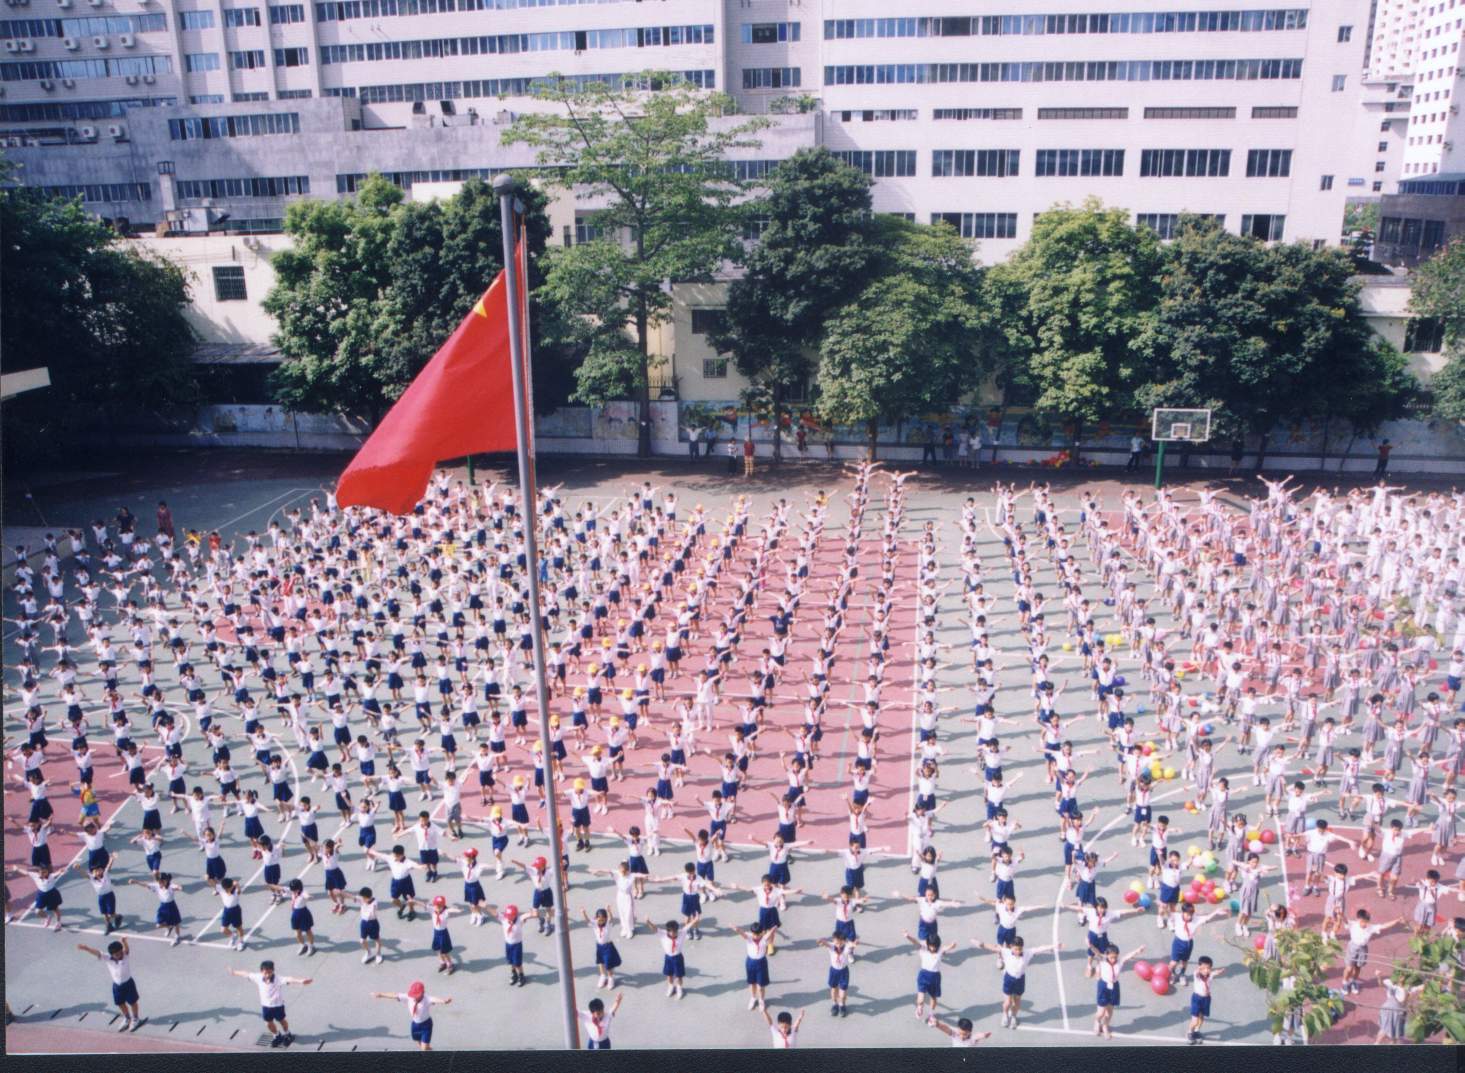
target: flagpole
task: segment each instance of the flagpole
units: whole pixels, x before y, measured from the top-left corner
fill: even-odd
[[[572,1050],[579,1050],[578,1021],[569,937],[569,920],[562,853],[563,845],[557,813],[557,791],[553,776],[554,759],[549,730],[549,708],[539,587],[539,558],[537,544],[537,492],[529,445],[532,431],[527,403],[529,369],[520,295],[528,282],[520,279],[517,243],[521,206],[516,196],[516,183],[509,174],[499,174],[492,185],[500,201],[503,239],[518,464],[524,528],[526,567],[540,739],[553,882],[557,947],[557,964],[565,1046]]]

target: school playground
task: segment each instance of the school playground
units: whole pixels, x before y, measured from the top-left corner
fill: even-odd
[[[383,914],[386,962],[362,966],[354,912],[333,917],[298,844],[285,857],[285,877],[300,876],[314,896],[319,953],[299,956],[284,907],[272,907],[236,821],[219,824],[231,875],[247,880],[243,904],[249,948],[240,954],[226,946],[185,815],[166,816],[168,866],[181,884],[185,941],[173,948],[151,928],[155,898],[125,881],[146,876],[139,849],[126,845],[141,817],[103,734],[95,733],[99,798],[119,859],[114,871],[146,1024],[121,1038],[105,971],[75,945],[105,946],[91,888],[79,872],[62,883],[68,927],[57,935],[31,916],[5,928],[9,1051],[267,1049],[252,983],[227,975],[273,957],[280,973],[316,981],[287,991],[290,1022],[303,1051],[410,1049],[402,1007],[369,999],[370,991],[403,991],[413,978],[455,1003],[435,1010],[437,1049],[551,1048],[561,1045],[554,941],[525,928],[527,987],[509,988],[498,926],[451,922],[462,965],[453,977],[438,976],[427,923]],[[942,896],[963,903],[942,912],[942,939],[961,944],[945,961],[942,1018],[969,1017],[999,1045],[1105,1045],[1092,1034],[1094,983],[1085,977],[1084,935],[1064,884],[1051,787],[1044,781],[1012,604],[993,626],[994,645],[1007,656],[997,713],[1019,720],[1003,734],[1010,746],[1008,809],[1022,826],[1014,845],[1028,854],[1016,877],[1028,945],[1066,944],[1061,954],[1040,954],[1029,966],[1025,1013],[1016,1032],[1001,1028],[1001,974],[995,958],[970,944],[995,940],[992,912],[974,899],[992,894],[981,827],[984,811],[968,713],[971,673],[960,587],[960,508],[967,494],[989,507],[991,482],[1052,479],[1064,509],[1075,507],[1077,489],[1099,488],[1106,507],[1117,509],[1124,486],[1118,477],[1001,466],[977,471],[933,470],[910,482],[903,536],[914,538],[926,521],[937,522],[946,594],[938,639],[951,645],[942,702],[962,709],[945,717],[937,829]],[[869,844],[889,852],[872,854],[846,1019],[830,1017],[825,956],[814,940],[830,934],[832,913],[823,896],[839,890],[847,784],[859,714],[831,703],[802,838],[815,844],[795,851],[785,940],[770,964],[769,1010],[806,1010],[799,1046],[939,1046],[948,1041],[912,1015],[917,956],[901,933],[916,930],[915,908],[893,897],[915,894],[905,851],[913,737],[910,653],[896,653],[887,672]],[[129,507],[149,533],[158,499],[168,500],[179,530],[262,531],[287,508],[305,505],[346,464],[344,455],[220,451],[98,456],[93,469],[7,481],[5,545],[74,527]],[[687,943],[686,998],[666,998],[659,945],[649,930],[619,943],[624,1001],[612,1035],[617,1049],[674,1045],[766,1048],[764,1019],[747,1008],[742,941],[730,931],[756,918],[749,894],[735,894],[708,905],[701,939]],[[793,464],[746,479],[729,477],[721,462],[545,461],[540,466],[541,485],[561,484],[565,505],[605,504],[643,480],[677,491],[683,504],[705,503],[715,520],[735,495],[750,496],[752,533],[780,495],[799,507],[819,487],[832,493],[828,534],[843,527],[848,472],[821,464]],[[1082,716],[1068,736],[1094,773],[1079,795],[1101,855],[1119,854],[1102,872],[1101,892],[1117,910],[1131,881],[1144,876],[1145,849],[1130,846],[1127,814],[1076,656],[1054,646],[1061,713]],[[1205,927],[1196,948],[1221,967],[1205,1047],[1270,1043],[1264,996],[1247,981],[1229,919]],[[633,754],[610,816],[595,816],[595,849],[572,857],[570,914],[612,904],[612,882],[587,873],[619,862],[621,842],[602,832],[634,823],[655,755],[649,739]],[[776,792],[783,786],[777,763],[765,757],[744,797],[732,863],[718,865],[718,883],[752,886],[763,872]],[[1127,971],[1113,1032],[1122,1044],[1184,1044],[1189,988],[1161,997]],[[651,871],[670,876],[690,857],[682,830],[706,825],[695,800],[715,786],[715,762],[699,756]],[[1204,818],[1182,808],[1190,790],[1178,781],[1158,787],[1155,812],[1172,816],[1173,846],[1204,845]],[[1110,938],[1125,952],[1146,943],[1145,958],[1166,959],[1171,935],[1144,914],[1112,925]],[[1246,760],[1227,747],[1216,768],[1233,776],[1232,808],[1257,821],[1262,805]],[[1379,993],[1371,985],[1325,1042],[1371,1041]],[[1300,861],[1272,847],[1263,900],[1298,898]],[[598,995],[589,928],[575,922],[571,936],[579,1005]],[[59,787],[52,853],[59,865],[75,858],[77,799]],[[6,864],[25,863],[24,800],[7,771]],[[864,664],[862,638],[846,630],[834,698],[855,700]],[[988,591],[1004,598],[1012,592],[999,539],[990,532],[981,547]],[[678,889],[669,884],[649,888],[638,915],[659,922],[678,917]],[[519,872],[497,881],[485,876],[490,902],[529,905],[528,883]],[[368,883],[385,893],[385,872],[365,873],[352,831],[344,833],[349,888]],[[792,673],[775,694],[774,723],[795,725],[802,695]],[[6,753],[24,739],[13,674],[6,674]],[[1410,911],[1413,899],[1375,906],[1368,883],[1355,889],[1352,905],[1370,904],[1376,923]],[[462,894],[456,866],[446,864],[438,884],[419,883],[420,894]],[[1405,882],[1422,876],[1429,852],[1417,839],[1406,860]],[[1404,940],[1400,931],[1375,940],[1371,952],[1381,967]],[[7,881],[12,910],[28,905],[33,887],[23,877]],[[195,732],[184,747],[195,772],[210,770],[205,749]],[[907,595],[892,617],[911,637],[914,604]],[[542,833],[528,849],[511,846],[510,856],[527,859],[548,849]],[[52,753],[49,776],[74,774],[64,751]],[[1240,480],[1225,486],[1234,503],[1257,489]],[[177,680],[171,661],[161,661],[158,680],[171,689]],[[499,465],[478,468],[478,481],[510,477]],[[1314,924],[1321,899],[1292,903]],[[97,690],[89,657],[82,655],[82,684]],[[1042,585],[1057,599],[1050,563],[1043,557]],[[881,511],[884,484],[872,481],[871,511]],[[1442,919],[1464,909],[1451,895],[1442,901]],[[743,644],[744,663],[757,660],[756,636]],[[482,810],[470,791],[464,809],[471,822]],[[902,562],[901,579],[914,576],[913,552]],[[5,659],[16,659],[7,622]],[[1336,858],[1367,868],[1341,847]],[[1335,818],[1331,798],[1315,814]],[[470,821],[470,843],[487,843]],[[722,733],[702,738],[722,751]],[[795,644],[790,667],[806,653]]]

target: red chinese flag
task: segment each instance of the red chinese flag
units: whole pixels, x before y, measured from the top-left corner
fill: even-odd
[[[337,481],[337,502],[342,506],[370,506],[400,514],[409,513],[423,496],[435,465],[442,460],[480,453],[514,450],[516,445],[506,278],[502,270],[476,305],[394,405]]]

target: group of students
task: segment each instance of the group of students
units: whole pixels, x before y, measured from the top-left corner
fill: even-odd
[[[1058,849],[1096,981],[1095,1035],[1108,1037],[1126,962],[1107,932],[1127,911],[1109,912],[1094,841],[1103,833],[1078,788],[1113,772],[1132,812],[1131,843],[1146,852],[1158,926],[1171,931],[1170,973],[1189,985],[1192,1043],[1210,1014],[1211,958],[1192,956],[1203,917],[1181,898],[1180,861],[1166,817],[1152,818],[1154,785],[1141,739],[1153,735],[1177,761],[1240,899],[1238,934],[1256,920],[1263,874],[1216,758],[1227,747],[1254,757],[1254,780],[1284,819],[1289,851],[1307,852],[1306,893],[1326,893],[1325,927],[1351,935],[1350,960],[1378,931],[1346,914],[1347,865],[1326,862],[1337,835],[1310,817],[1306,783],[1287,783],[1289,764],[1307,760],[1319,785],[1340,753],[1339,810],[1364,810],[1360,857],[1378,856],[1378,889],[1391,895],[1399,882],[1407,822],[1431,807],[1435,864],[1454,846],[1454,792],[1465,722],[1451,717],[1464,668],[1465,618],[1458,614],[1460,498],[1399,496],[1386,488],[1297,502],[1281,481],[1239,515],[1205,491],[1194,510],[1163,493],[1148,505],[1132,492],[1113,516],[1088,492],[1071,531],[1046,488],[995,487],[988,510],[969,499],[961,512],[960,599],[970,631],[974,734],[940,702],[951,645],[936,638],[954,616],[937,525],[902,533],[907,474],[890,474],[879,526],[866,524],[876,466],[855,467],[846,528],[829,527],[830,499],[821,492],[801,511],[778,499],[756,534],[745,497],[721,521],[646,483],[613,503],[568,511],[553,488],[542,493],[540,582],[553,706],[549,771],[530,727],[531,618],[526,603],[521,509],[510,491],[436,478],[420,509],[402,519],[318,502],[240,538],[139,536],[134,525],[47,541],[39,572],[23,556],[14,591],[26,740],[11,759],[28,793],[34,910],[59,929],[65,871],[51,862],[48,787],[73,782],[82,798],[81,854],[108,935],[121,924],[111,873],[119,858],[94,795],[93,717],[100,711],[143,816],[136,836],[160,928],[177,943],[183,928],[163,811],[187,812],[220,929],[240,951],[248,941],[240,895],[257,880],[288,907],[302,957],[315,954],[314,918],[302,877],[282,882],[283,857],[293,841],[320,872],[333,915],[356,909],[363,963],[382,962],[380,901],[368,884],[351,891],[344,864],[350,827],[367,874],[384,864],[399,919],[427,909],[440,973],[457,971],[449,918],[499,922],[512,985],[523,985],[523,916],[515,904],[489,905],[484,883],[522,874],[540,934],[552,932],[556,893],[543,855],[525,863],[505,856],[536,837],[531,805],[561,791],[569,818],[564,854],[590,849],[592,836],[623,840],[627,857],[611,874],[621,938],[633,936],[647,885],[678,884],[681,916],[658,926],[668,997],[682,996],[686,941],[703,935],[706,901],[749,892],[758,918],[740,929],[750,1008],[767,1012],[768,964],[791,896],[790,857],[814,788],[824,724],[845,685],[864,690],[846,793],[817,788],[819,807],[839,793],[850,831],[827,951],[831,1015],[846,1016],[856,914],[869,904],[864,875],[883,706],[892,703],[886,668],[910,659],[915,717],[908,841],[918,915],[915,1013],[965,1045],[986,1036],[938,1020],[944,943],[936,839],[942,741],[975,738],[985,806],[996,942],[974,942],[1000,961],[1004,1027],[1017,1028],[1033,947],[1018,932],[1016,824],[1003,799],[1028,770],[1004,776],[1000,730],[1029,718],[1057,819]],[[766,875],[749,889],[715,880],[752,785],[782,767]],[[1079,667],[1114,760],[1083,771],[1065,730],[1055,663]],[[688,782],[711,788],[683,872],[651,877],[647,861]],[[473,840],[478,829],[488,838],[457,853],[464,898],[418,898],[413,873],[435,881],[447,843]],[[1031,680],[1028,700],[998,685],[1013,650],[996,646],[988,625],[1016,620]],[[619,960],[606,908],[589,917],[600,985],[613,988]],[[272,966],[258,973],[263,1015],[280,1046],[289,1044],[280,986]],[[987,594],[983,544],[999,538],[1013,595]],[[69,734],[75,780],[47,777],[48,731]],[[1415,926],[1431,929],[1442,889],[1436,873],[1418,886]],[[136,987],[106,954],[127,1028],[138,1024]],[[1442,690],[1420,696],[1442,637],[1454,636]],[[1126,674],[1154,708],[1153,731],[1142,733],[1126,700]],[[429,1044],[432,997],[408,992],[416,1041]],[[247,881],[230,875],[224,852],[246,840],[258,869]],[[641,824],[594,830],[613,803],[641,811]],[[1358,778],[1380,749],[1388,778],[1366,795]],[[1403,799],[1389,797],[1407,746],[1412,773]],[[1215,682],[1204,700],[1182,692],[1185,673]],[[183,744],[202,738],[212,769],[189,764]],[[390,851],[376,847],[380,810],[392,816]],[[1269,930],[1296,924],[1297,909],[1262,916]],[[878,805],[898,808],[904,789],[885,782]],[[770,1026],[790,1046],[799,1028],[793,1017]],[[896,641],[913,597],[915,640]],[[805,692],[799,721],[789,719],[789,687]],[[610,786],[652,774],[642,796]],[[322,814],[335,812],[340,829],[322,839]],[[1098,595],[1118,635],[1100,633]],[[691,767],[704,755],[719,766],[711,777]],[[90,650],[96,673],[80,673],[80,650]],[[464,812],[475,785],[482,816]],[[1031,531],[1017,516],[1031,495]],[[242,839],[224,828],[237,812]]]

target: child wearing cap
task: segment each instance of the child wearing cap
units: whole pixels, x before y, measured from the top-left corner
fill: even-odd
[[[502,907],[485,906],[484,911],[487,915],[499,920],[503,931],[505,946],[505,957],[510,969],[510,986],[525,986],[527,982],[523,969],[523,932],[517,905],[510,904]]]
[[[434,1005],[448,1005],[453,1001],[451,997],[442,998],[428,995],[422,981],[413,981],[405,993],[371,992],[371,997],[401,1002],[408,1007],[410,1018],[409,1034],[421,1051],[430,1051],[433,1028],[432,1009]]]

